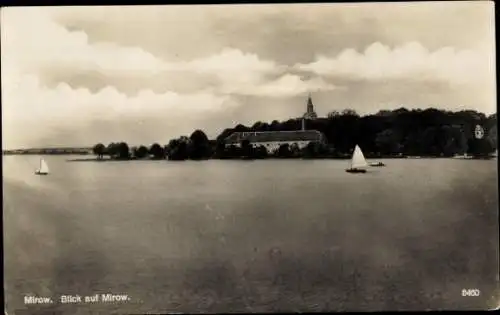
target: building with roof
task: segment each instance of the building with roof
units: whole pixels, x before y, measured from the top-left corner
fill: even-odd
[[[234,132],[225,139],[225,143],[226,147],[232,145],[237,146],[241,146],[242,141],[247,140],[253,147],[264,146],[268,152],[273,152],[279,148],[283,144],[291,145],[295,144],[301,149],[305,147],[310,143],[326,143],[326,137],[320,132],[316,130],[306,130],[306,120],[312,119],[316,119],[317,117],[312,104],[311,96],[309,94],[306,112],[302,118],[302,130],[286,131],[272,131],[250,132]]]
[[[325,136],[320,132],[316,130],[299,130],[297,131],[276,131],[254,132],[235,132],[225,139],[226,146],[234,145],[235,146],[240,146],[243,140],[248,140],[253,147],[264,146],[268,152],[273,152],[279,148],[283,144],[291,145],[296,144],[300,148],[306,147],[310,142],[319,143],[325,143]]]

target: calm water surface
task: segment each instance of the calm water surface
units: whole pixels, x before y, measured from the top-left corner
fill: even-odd
[[[167,161],[93,162],[67,162],[68,157],[46,156],[52,174],[38,177],[33,174],[39,160],[37,156],[4,156],[4,233],[6,308],[8,312],[28,308],[22,301],[28,293],[56,298],[63,294],[89,295],[99,293],[129,294],[130,302],[88,305],[50,305],[42,308],[80,314],[95,312],[227,312],[408,310],[494,308],[498,270],[498,203],[496,161],[474,161],[443,159],[387,160],[385,168],[371,168],[368,174],[349,174],[344,171],[348,162],[335,160],[295,160],[172,162]],[[467,298],[460,296],[463,288],[481,289],[481,297]]]

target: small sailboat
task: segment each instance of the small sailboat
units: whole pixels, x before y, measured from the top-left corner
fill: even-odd
[[[357,145],[356,145],[350,162],[350,166],[346,171],[346,172],[353,173],[366,173],[366,169],[365,169],[368,165],[368,164],[359,146]]]
[[[383,162],[379,161],[380,162],[374,162],[370,163],[370,166],[373,167],[381,167],[386,166]]]
[[[36,175],[48,175],[49,171],[48,165],[47,164],[43,158],[41,159],[40,160],[40,167],[35,172]]]

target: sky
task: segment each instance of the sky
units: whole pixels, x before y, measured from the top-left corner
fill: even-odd
[[[166,144],[171,139],[200,129],[214,139],[221,131],[239,124],[251,125],[258,121],[268,122],[299,117],[305,112],[307,97],[310,92],[318,115],[323,117],[333,110],[353,109],[362,115],[400,108],[439,108],[453,111],[471,109],[491,114],[496,112],[494,9],[493,2],[484,1],[464,2],[357,3],[154,6],[66,7],[8,7],[1,10],[2,141],[4,149],[51,146],[90,146],[100,142],[125,141],[132,145],[159,143]]]

